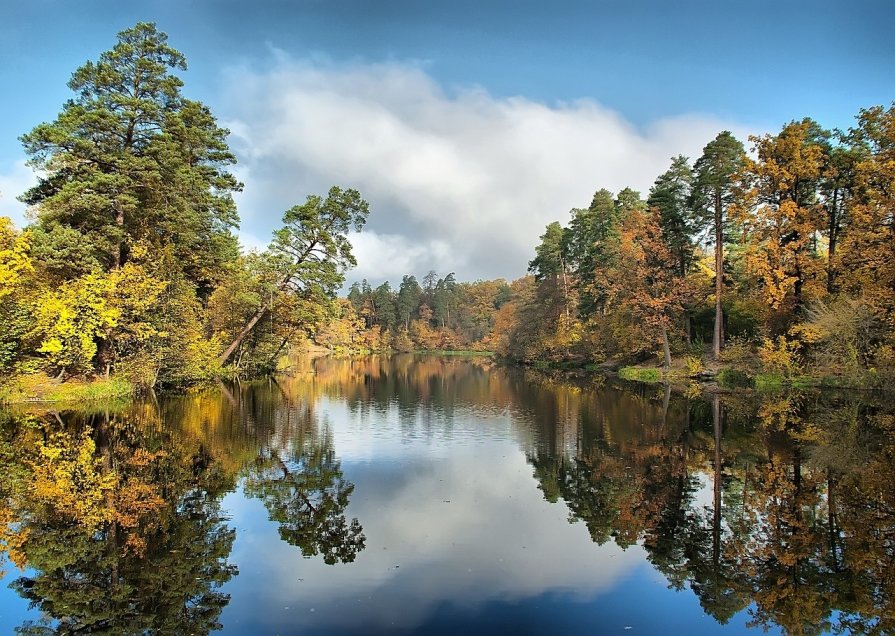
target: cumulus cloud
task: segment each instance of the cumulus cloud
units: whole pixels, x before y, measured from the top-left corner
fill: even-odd
[[[24,159],[5,165],[0,164],[0,216],[9,216],[18,227],[23,227],[27,223],[26,214],[27,206],[18,201],[17,197],[37,183],[37,179],[31,169],[26,166]]]
[[[616,191],[628,185],[645,193],[657,175],[667,168],[673,155],[699,156],[703,146],[724,128],[744,138],[749,129],[710,117],[692,115],[669,118],[639,128],[614,111],[590,99],[547,105],[521,97],[497,98],[480,88],[445,89],[420,67],[405,63],[337,65],[318,61],[295,61],[279,55],[275,68],[263,72],[244,67],[227,71],[224,104],[233,147],[251,174],[240,202],[244,225],[256,236],[268,235],[284,209],[336,184],[358,188],[371,205],[371,217],[363,236],[355,238],[359,267],[348,279],[396,280],[400,274],[455,271],[460,279],[521,276],[546,223],[567,220],[570,208],[587,206],[595,190],[603,187]]]

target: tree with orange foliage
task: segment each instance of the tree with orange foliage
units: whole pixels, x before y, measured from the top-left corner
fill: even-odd
[[[600,273],[601,281],[607,290],[607,306],[611,308],[623,308],[660,335],[666,369],[672,364],[668,333],[674,315],[681,312],[687,289],[676,273],[676,258],[663,239],[658,210],[654,209],[645,212],[639,209],[631,209],[621,222],[618,242],[614,247],[611,265]]]
[[[858,127],[851,131],[850,138],[855,153],[859,158],[855,167],[855,177],[853,203],[849,211],[849,231],[843,238],[841,249],[843,289],[854,295],[861,294],[873,308],[887,315],[890,332],[895,328],[895,234],[895,139],[895,102],[888,109],[878,107],[862,110],[858,117]]]
[[[810,118],[786,124],[779,134],[752,138],[758,160],[746,159],[745,173],[753,186],[750,194],[757,206],[754,215],[746,223],[746,269],[759,280],[766,300],[772,309],[782,312],[788,322],[802,313],[807,297],[823,292],[827,281],[822,275],[825,266],[818,254],[817,240],[826,223],[824,210],[818,197],[818,189],[825,174],[828,157],[823,131]]]

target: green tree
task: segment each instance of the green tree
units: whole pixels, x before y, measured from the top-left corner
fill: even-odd
[[[276,288],[279,293],[292,293],[308,303],[325,303],[332,299],[339,286],[344,282],[344,270],[356,264],[347,234],[352,230],[361,231],[369,212],[368,204],[355,189],[344,190],[333,185],[325,199],[316,195],[309,196],[304,204],[292,207],[283,216],[284,226],[276,232],[269,250],[280,265],[280,278]],[[219,359],[222,364],[227,362],[246,337],[273,306],[273,299],[264,299]]]
[[[570,313],[569,279],[568,256],[568,244],[566,240],[566,234],[559,222],[553,222],[547,226],[544,234],[540,236],[541,242],[536,248],[536,256],[529,264],[529,271],[533,273],[537,282],[550,281],[554,287],[561,290],[564,310],[567,317]]]
[[[703,153],[694,166],[693,205],[700,227],[707,228],[713,236],[715,259],[715,318],[713,334],[713,355],[718,360],[723,344],[723,320],[722,297],[723,293],[724,245],[726,239],[727,211],[729,206],[735,202],[737,176],[742,167],[746,157],[743,145],[728,131],[723,131],[704,147]]]
[[[392,290],[388,280],[376,288],[373,294],[377,308],[376,315],[376,322],[387,329],[391,329],[396,325],[397,321],[396,296]]]
[[[21,138],[32,166],[41,171],[38,184],[22,196],[23,202],[38,206],[38,223],[42,231],[34,237],[47,239],[50,246],[82,244],[78,267],[83,270],[99,264],[103,269],[116,269],[126,263],[133,241],[146,240],[155,245],[174,244],[178,260],[190,279],[207,293],[217,279],[220,264],[236,255],[236,241],[229,231],[238,221],[232,193],[242,187],[225,168],[236,161],[226,145],[228,130],[218,127],[208,108],[181,95],[182,81],[172,71],[186,69],[185,57],[167,44],[167,36],[150,23],[140,23],[118,34],[118,43],[95,62],[88,62],[75,71],[68,85],[77,95],[66,103],[55,121],[39,125]],[[79,241],[72,241],[72,231],[77,232]]]
[[[451,317],[451,312],[456,306],[456,283],[454,273],[450,273],[443,278],[439,280],[436,284],[434,292],[434,316],[436,320],[440,322],[443,328],[452,326]]]
[[[595,286],[595,275],[598,269],[605,266],[607,261],[607,247],[616,231],[620,212],[612,193],[605,189],[601,189],[594,194],[591,204],[587,209],[573,209],[566,240],[573,269],[575,273],[575,287],[578,293],[580,313],[585,317],[602,310],[605,299],[605,291]]]
[[[405,275],[402,279],[399,289],[397,299],[397,313],[399,321],[404,324],[405,329],[409,329],[411,317],[419,306],[422,290],[414,275]]]
[[[664,241],[674,255],[680,277],[686,276],[692,262],[694,248],[693,239],[693,220],[689,205],[691,201],[693,182],[693,172],[686,157],[680,155],[673,158],[670,168],[656,179],[647,200],[647,206],[659,209],[661,227]]]

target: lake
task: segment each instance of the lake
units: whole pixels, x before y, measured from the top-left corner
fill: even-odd
[[[591,634],[892,633],[895,628],[895,408],[886,397],[822,392],[712,397],[590,376],[578,378],[499,366],[487,358],[403,356],[307,360],[290,376],[138,401],[98,405],[79,410],[13,409],[2,414],[3,503],[0,543],[5,549],[0,597],[0,632],[7,633],[312,634]]]

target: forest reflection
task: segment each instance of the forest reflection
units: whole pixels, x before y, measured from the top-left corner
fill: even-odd
[[[0,534],[12,587],[43,614],[19,628],[20,633],[205,633],[221,628],[220,616],[230,597],[221,589],[238,572],[230,557],[236,536],[220,503],[233,490],[262,502],[281,539],[308,557],[330,564],[351,563],[366,546],[362,522],[348,514],[354,485],[345,478],[329,415],[319,407],[323,399],[344,403],[352,417],[372,419],[394,412],[401,427],[436,427],[435,435],[463,435],[466,414],[509,417],[510,433],[526,457],[545,500],[567,505],[571,522],[583,522],[595,544],[640,545],[671,587],[696,596],[705,611],[722,624],[744,610],[757,628],[779,626],[792,635],[831,632],[890,633],[895,627],[895,418],[886,398],[855,394],[811,393],[711,397],[682,395],[671,390],[498,367],[489,359],[405,356],[310,360],[287,377],[239,386],[222,386],[186,395],[90,410],[6,412],[2,421]]]

